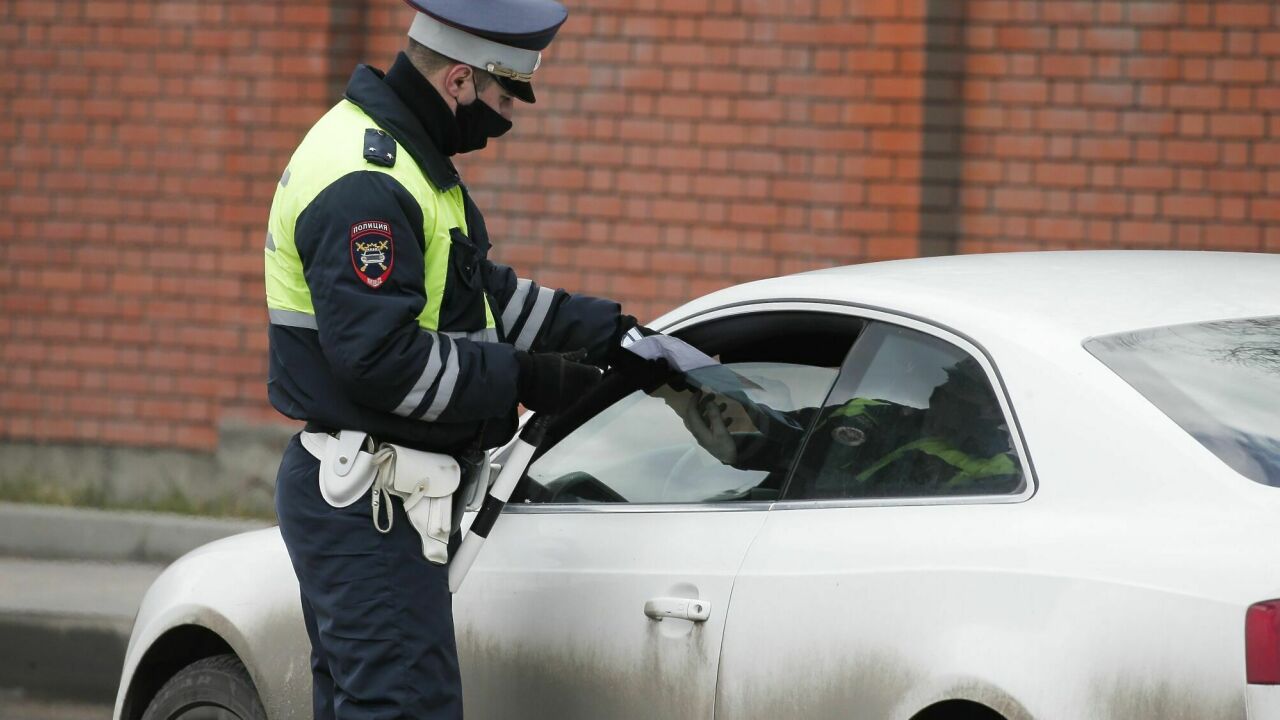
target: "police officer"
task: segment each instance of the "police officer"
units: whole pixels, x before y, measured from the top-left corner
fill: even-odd
[[[461,457],[505,442],[515,431],[517,402],[539,412],[557,413],[592,385],[624,334],[636,325],[614,302],[545,288],[488,259],[490,242],[483,218],[449,158],[482,147],[511,128],[512,99],[535,102],[531,79],[567,12],[555,0],[408,0],[416,10],[407,47],[385,74],[366,65],[355,69],[342,99],[309,130],[278,182],[270,214],[265,253],[270,352],[268,390],[271,404],[284,415],[307,422],[305,437],[340,438],[349,430],[367,434],[373,441]],[[317,718],[460,718],[462,701],[446,567],[429,561],[400,500],[391,501],[389,524],[375,529],[376,489],[339,503],[320,492],[318,458],[295,435],[278,469],[276,506],[281,532],[300,584],[303,613],[311,643],[314,713]]]

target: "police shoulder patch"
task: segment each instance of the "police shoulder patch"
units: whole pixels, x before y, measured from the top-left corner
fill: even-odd
[[[365,130],[364,143],[364,158],[371,163],[386,167],[394,167],[396,159],[396,140],[384,131],[376,128],[370,128]]]
[[[391,229],[388,222],[380,220],[368,220],[353,224],[350,229],[350,254],[353,267],[359,279],[370,288],[379,289],[390,275],[394,259],[394,248]]]

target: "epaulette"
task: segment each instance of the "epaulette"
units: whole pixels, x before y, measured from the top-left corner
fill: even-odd
[[[384,131],[376,128],[370,128],[365,130],[364,143],[364,157],[368,162],[387,167],[394,167],[396,160],[396,141]]]

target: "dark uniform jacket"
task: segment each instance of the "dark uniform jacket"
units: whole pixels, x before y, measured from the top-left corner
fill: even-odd
[[[312,129],[293,157],[275,193],[266,251],[270,349],[268,391],[272,406],[289,417],[307,421],[316,429],[362,429],[379,439],[435,451],[459,452],[479,441],[484,448],[499,445],[514,433],[517,401],[517,350],[541,351],[587,349],[589,361],[602,363],[619,330],[619,306],[614,302],[543,288],[488,259],[490,243],[483,218],[449,159],[458,143],[459,130],[445,101],[401,53],[387,75],[364,65],[355,70],[342,100]]]

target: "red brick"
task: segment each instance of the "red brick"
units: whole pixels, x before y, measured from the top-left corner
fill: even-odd
[[[1174,107],[1200,109],[1216,109],[1222,106],[1223,94],[1220,87],[1211,85],[1192,85],[1181,84],[1169,86],[1169,104]]]
[[[1186,81],[1197,82],[1204,82],[1209,80],[1209,58],[1187,57],[1182,60],[1182,79]]]
[[[1080,157],[1089,159],[1102,160],[1122,161],[1130,158],[1133,150],[1131,142],[1123,138],[1081,138],[1078,143],[1078,149]]]
[[[1177,57],[1161,56],[1148,57],[1138,56],[1125,59],[1125,74],[1127,78],[1138,80],[1174,80],[1180,78],[1182,74],[1180,61]]]
[[[897,22],[877,22],[871,28],[871,41],[872,45],[889,47],[896,46],[916,47],[922,46],[925,37],[923,24],[912,22],[905,23]]]
[[[1091,77],[1093,70],[1093,59],[1087,55],[1075,54],[1045,54],[1040,57],[1040,71],[1045,77],[1054,78],[1060,77],[1083,78]]]
[[[1219,199],[1218,211],[1217,215],[1214,219],[1215,222],[1232,221],[1243,221],[1247,219],[1247,209],[1248,199],[1241,197],[1223,197]]]
[[[670,21],[666,18],[659,16],[652,16],[632,15],[622,18],[621,36],[629,39],[640,37],[659,38],[667,36],[670,32]]]
[[[1264,188],[1263,174],[1261,170],[1251,169],[1249,170],[1212,170],[1208,172],[1207,179],[1208,186],[1212,191],[1254,194],[1261,192]],[[1274,180],[1266,182],[1266,193],[1273,195],[1280,195],[1280,172],[1273,172],[1268,175]]]
[[[1154,2],[1140,1],[1127,2],[1128,19],[1132,24],[1146,26],[1169,26],[1176,25],[1180,19],[1180,9],[1178,3],[1173,3],[1162,0]]]
[[[883,50],[871,47],[848,51],[844,60],[845,67],[850,71],[871,73],[895,71],[897,62],[897,52],[889,50]]]
[[[1040,4],[1043,19],[1051,23],[1084,24],[1092,23],[1095,19],[1095,3],[1088,0],[1060,0],[1053,2]],[[1006,13],[1001,12],[1001,20]]]
[[[1171,223],[1163,222],[1125,221],[1118,224],[1116,239],[1125,246],[1167,246],[1172,240],[1173,229]]]
[[[1257,221],[1265,221],[1273,223],[1280,220],[1280,200],[1269,198],[1258,197],[1250,200],[1250,219]]]
[[[1041,50],[1049,45],[1050,35],[1050,29],[1046,27],[1012,25],[996,28],[996,44],[1003,49],[1016,50]]]
[[[1247,138],[1262,138],[1266,133],[1265,118],[1259,114],[1215,114],[1210,117],[1209,131],[1212,135],[1220,137]]]
[[[1080,192],[1076,197],[1076,211],[1085,215],[1124,216],[1127,212],[1127,199],[1125,195],[1116,193]]]
[[[1179,163],[1196,164],[1216,164],[1220,157],[1220,147],[1216,142],[1184,140],[1167,141],[1165,148],[1166,156],[1168,160]]]
[[[1004,210],[1039,211],[1044,207],[1045,201],[1044,195],[1041,191],[1022,189],[997,189],[993,197],[994,205],[997,210]]]
[[[1086,105],[1121,107],[1129,106],[1133,103],[1134,95],[1133,86],[1127,83],[1108,83],[1086,82],[1081,86],[1081,100]]]
[[[1268,78],[1268,68],[1267,61],[1254,59],[1224,59],[1213,59],[1211,75],[1213,79],[1220,82],[1239,83],[1265,83]]]
[[[52,4],[35,0],[14,0],[11,6],[14,17],[23,20],[50,19],[56,17],[57,9]]]
[[[1224,43],[1224,34],[1220,31],[1201,31],[1173,30],[1168,33],[1169,43],[1169,49],[1176,53],[1201,54],[1217,54],[1223,51]]]
[[[1135,135],[1169,135],[1175,133],[1178,129],[1179,116],[1173,112],[1161,111],[1146,112],[1140,111],[1130,111],[1122,114],[1122,129],[1126,134]]]
[[[1257,46],[1259,54],[1273,57],[1280,56],[1280,29],[1270,31],[1256,33],[1257,41]]]
[[[1086,165],[1075,163],[1059,163],[1046,162],[1035,165],[1035,181],[1038,185],[1063,187],[1082,186],[1087,185],[1088,169]]]
[[[1137,32],[1133,29],[1110,27],[1090,27],[1083,30],[1083,42],[1084,48],[1091,51],[1112,52],[1126,52],[1135,49],[1137,44]]]
[[[1121,183],[1124,187],[1139,189],[1164,189],[1174,187],[1174,173],[1171,169],[1163,167],[1126,167],[1121,169]]]
[[[842,173],[850,178],[888,178],[894,176],[894,164],[892,158],[883,156],[856,155],[842,159],[841,165]]]
[[[745,20],[733,18],[706,18],[699,21],[698,26],[698,37],[710,41],[738,41],[745,40],[748,35],[748,24]]]
[[[1084,239],[1085,229],[1084,222],[1078,218],[1056,217],[1038,217],[1032,220],[1032,232],[1037,237],[1052,240],[1067,241]]]
[[[1238,111],[1252,111],[1255,109],[1254,94],[1255,90],[1251,87],[1226,85],[1226,107],[1231,110]]]
[[[1010,103],[1031,103],[1038,104],[1046,102],[1048,98],[1048,84],[1040,80],[1004,80],[993,83],[995,96],[997,100]]]
[[[287,27],[320,28],[325,26],[331,21],[327,6],[306,4],[294,5],[290,4],[281,7],[281,24]]]
[[[1206,219],[1214,216],[1217,209],[1217,202],[1214,197],[1203,195],[1166,195],[1163,200],[1163,211],[1166,216],[1176,218],[1199,218]]]
[[[1273,27],[1273,4],[1264,0],[1260,2],[1218,2],[1213,5],[1213,22],[1218,25],[1239,26],[1245,26],[1257,28],[1264,28]]]

